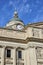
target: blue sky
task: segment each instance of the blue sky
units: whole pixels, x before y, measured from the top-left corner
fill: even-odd
[[[6,25],[11,19],[11,17],[12,19],[14,14],[15,8],[18,12],[19,17],[22,21],[23,19],[24,24],[26,25],[30,23],[39,22],[43,21],[43,0],[0,0],[0,27],[2,27]]]

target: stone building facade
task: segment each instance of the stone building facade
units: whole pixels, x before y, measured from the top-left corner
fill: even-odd
[[[18,14],[16,11],[14,14],[14,18],[8,23],[7,24],[4,28],[0,28],[0,65],[43,65],[43,22],[36,23],[30,24],[29,23],[26,27],[23,22],[23,21],[19,19]]]

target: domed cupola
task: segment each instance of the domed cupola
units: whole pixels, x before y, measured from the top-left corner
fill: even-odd
[[[14,29],[19,30],[23,30],[24,29],[24,25],[22,20],[20,20],[20,18],[18,16],[18,12],[16,10],[14,13],[14,17],[11,19],[9,23],[7,23],[6,28],[12,29],[16,30]]]

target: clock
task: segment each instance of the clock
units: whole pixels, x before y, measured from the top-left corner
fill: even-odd
[[[17,25],[17,30],[22,30],[24,28],[23,25],[19,25],[21,24]]]

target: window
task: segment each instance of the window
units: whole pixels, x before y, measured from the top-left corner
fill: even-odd
[[[43,39],[43,29],[41,29],[41,36]]]
[[[39,30],[35,28],[33,28],[32,31],[33,32],[33,36],[38,37],[39,37]]]
[[[22,56],[22,51],[18,51],[18,58],[20,58],[21,60]]]
[[[12,50],[8,49],[7,48],[6,53],[7,51],[6,56],[10,58],[11,56],[11,51]]]

